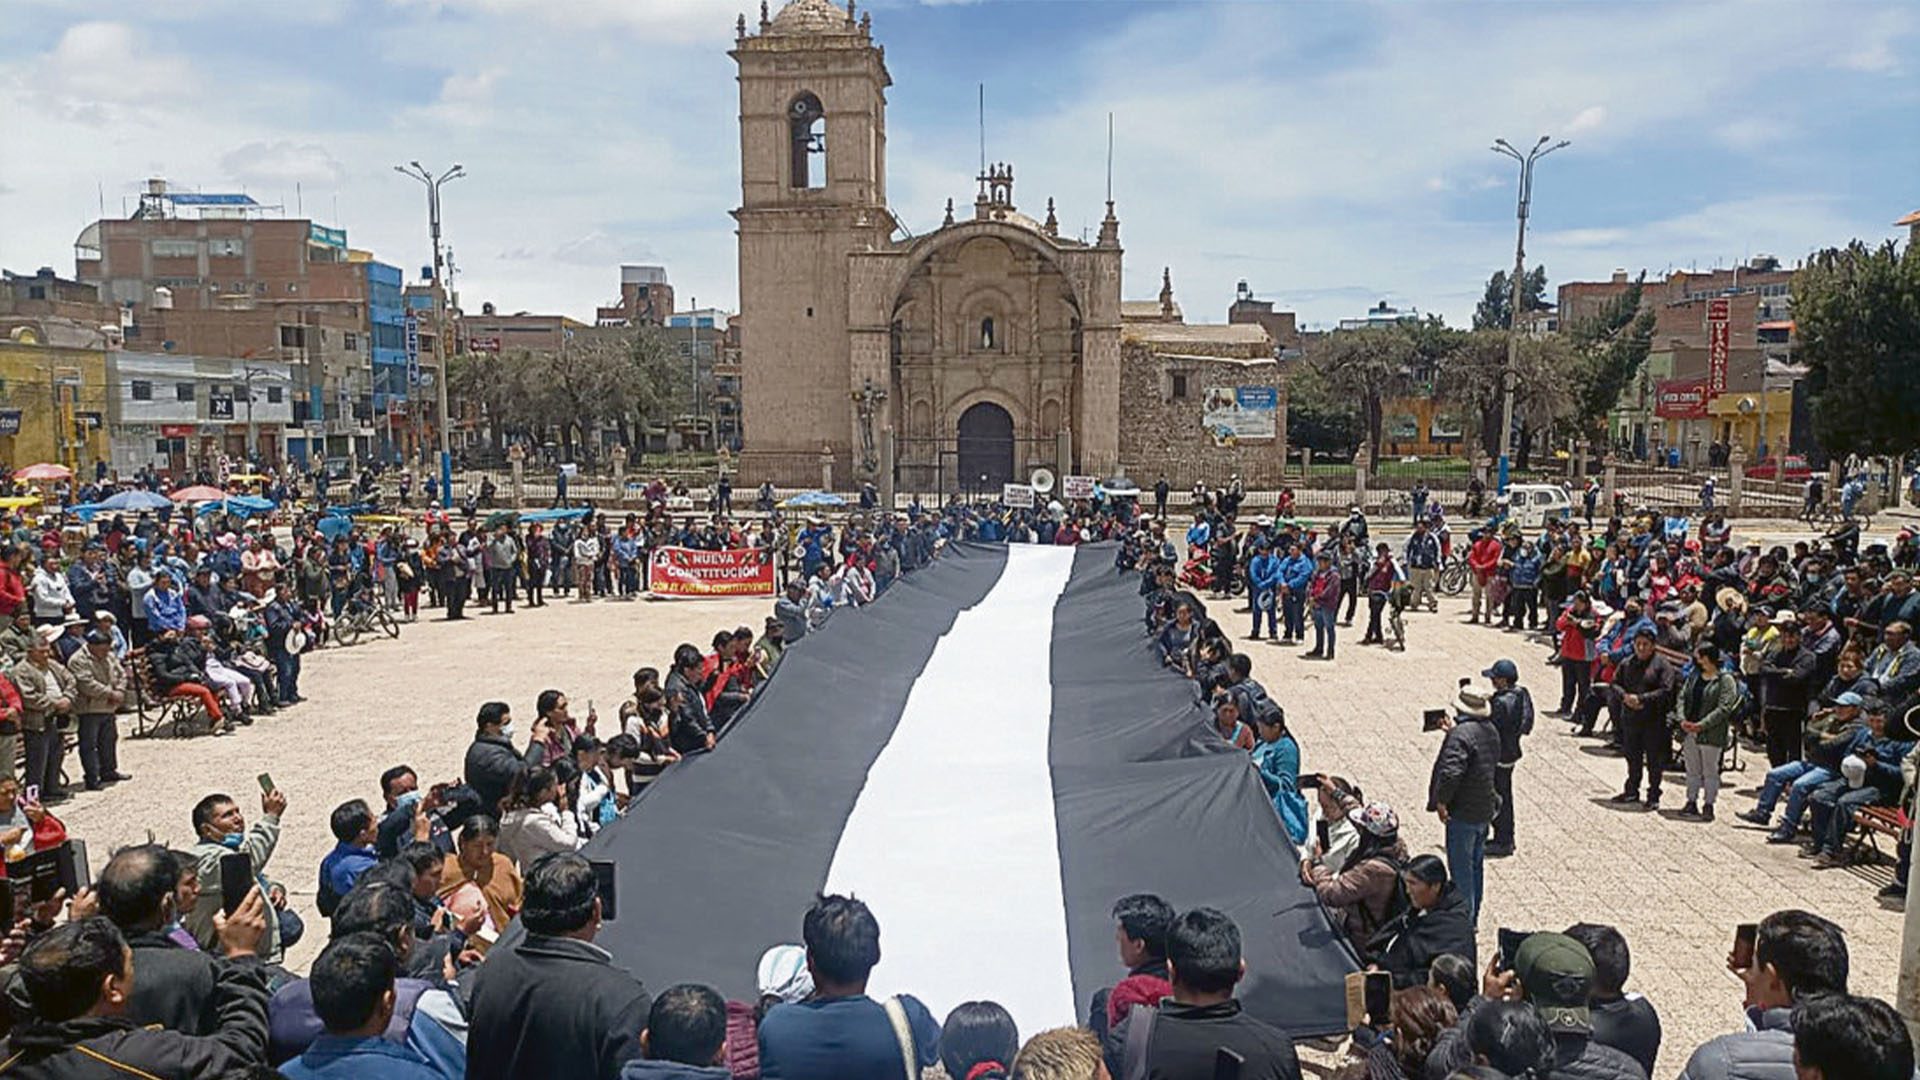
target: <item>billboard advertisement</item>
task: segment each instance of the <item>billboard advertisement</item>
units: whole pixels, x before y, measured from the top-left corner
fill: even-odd
[[[1247,441],[1272,441],[1277,435],[1277,389],[1270,386],[1242,386],[1238,387],[1215,387],[1207,389],[1203,398],[1203,424],[1217,446],[1228,447]]]
[[[1655,415],[1664,419],[1703,419],[1708,416],[1709,382],[1707,378],[1662,380],[1657,386]]]

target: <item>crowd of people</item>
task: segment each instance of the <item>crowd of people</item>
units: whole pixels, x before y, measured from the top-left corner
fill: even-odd
[[[1083,1025],[1027,1034],[992,1000],[965,1002],[941,1020],[910,994],[875,1001],[865,990],[879,953],[880,918],[853,896],[823,896],[796,917],[798,942],[767,944],[749,1002],[688,982],[653,991],[594,942],[606,915],[599,873],[579,851],[685,755],[714,750],[797,640],[936,558],[947,540],[1074,543],[1116,538],[1116,568],[1139,576],[1145,638],[1162,666],[1195,684],[1221,740],[1246,752],[1301,860],[1297,872],[1366,969],[1391,978],[1389,1005],[1356,1032],[1347,1078],[1651,1077],[1661,1045],[1657,1010],[1630,986],[1628,942],[1613,926],[1587,923],[1526,936],[1481,965],[1475,936],[1484,900],[1481,861],[1513,850],[1512,782],[1535,709],[1511,659],[1457,689],[1425,807],[1445,825],[1446,857],[1408,852],[1397,811],[1345,777],[1307,772],[1285,713],[1192,584],[1159,516],[1122,502],[1066,513],[958,505],[843,523],[805,522],[787,539],[800,566],[762,628],[718,629],[708,650],[682,643],[662,669],[641,667],[611,724],[554,688],[538,694],[524,728],[503,700],[480,706],[461,775],[430,783],[402,764],[327,816],[336,844],[313,872],[328,942],[302,978],[283,963],[307,932],[273,861],[289,799],[269,786],[252,821],[233,796],[207,795],[186,816],[191,845],[139,844],[112,853],[87,890],[33,904],[0,947],[11,1003],[5,1077],[282,1075],[303,1078],[521,1077],[1027,1080],[1299,1078],[1299,1057],[1286,1034],[1243,1011],[1234,993],[1245,971],[1238,926],[1224,913],[1138,894],[1115,900],[1115,983],[1092,997]],[[1769,592],[1801,601],[1830,574],[1856,603],[1830,621],[1879,635],[1831,706],[1800,721],[1854,751],[1804,791],[1817,816],[1832,779],[1908,758],[1876,743],[1897,711],[1882,676],[1920,675],[1920,652],[1899,633],[1912,583],[1869,548],[1851,575],[1768,552],[1749,558],[1724,546],[1666,555],[1733,569],[1688,585],[1709,614],[1683,649],[1662,638],[1694,616],[1647,617],[1651,591],[1624,558],[1656,545],[1657,521],[1612,528],[1594,576],[1545,582],[1550,554],[1584,547],[1572,526],[1553,526],[1532,547],[1544,570],[1532,583],[1566,673],[1568,618],[1594,648],[1557,711],[1578,722],[1609,713],[1624,742],[1634,714],[1680,716],[1683,745],[1711,746],[1712,713],[1742,723],[1730,694],[1759,697],[1749,731],[1766,746],[1814,701],[1741,688],[1732,674],[1778,679],[1801,663]],[[391,535],[329,537],[297,522],[289,546],[265,527],[205,530],[144,520],[106,527],[68,566],[35,539],[78,599],[72,572],[111,581],[93,607],[40,605],[38,570],[24,621],[0,639],[30,670],[4,684],[39,702],[66,672],[74,717],[114,704],[112,680],[82,671],[179,641],[214,660],[224,639],[245,683],[198,681],[213,720],[241,722],[292,701],[269,625],[264,669],[244,667],[248,601],[287,604],[290,633],[331,612],[338,549],[349,599],[385,589],[382,548],[408,546]],[[1891,1008],[1849,992],[1845,935],[1825,919],[1790,909],[1759,921],[1749,955],[1730,955],[1752,1026],[1694,1049],[1681,1076],[1902,1080],[1913,1074],[1913,1045]],[[1357,513],[1324,543],[1311,531],[1261,518],[1242,532],[1235,506],[1203,509],[1205,552],[1229,538],[1255,621],[1300,641],[1311,608],[1321,655],[1331,660],[1348,549],[1367,550],[1366,523]],[[1360,574],[1373,618],[1428,604],[1448,541],[1431,526]],[[0,781],[18,820],[9,845],[54,845],[43,751],[39,801]],[[1780,761],[1767,784],[1790,801],[1823,764],[1809,753]],[[1682,651],[1688,668],[1652,690],[1617,669]],[[523,541],[505,579],[481,575],[490,595],[517,590],[532,541],[507,520],[490,532]],[[1825,828],[1869,803],[1852,783],[1832,798]],[[1731,657],[1710,637],[1735,607],[1744,616]],[[124,780],[95,731],[92,779]],[[329,568],[317,603],[298,570],[313,560]],[[1617,571],[1622,599],[1609,611],[1596,577]],[[1736,593],[1770,611],[1747,655],[1755,624]],[[1530,546],[1501,538],[1500,574]],[[1605,667],[1607,635],[1629,651]],[[152,578],[137,601],[129,565]],[[605,588],[621,590],[617,558]]]

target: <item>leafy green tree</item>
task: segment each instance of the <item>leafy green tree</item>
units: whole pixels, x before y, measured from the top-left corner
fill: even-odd
[[[1829,249],[1816,254],[1793,279],[1794,315],[1799,342],[1796,354],[1809,368],[1807,383],[1813,431],[1820,447],[1831,454],[1900,454],[1920,447],[1920,256],[1910,244],[1903,255],[1891,241],[1873,249],[1856,240],[1843,249]]]
[[[1579,435],[1592,439],[1604,437],[1606,418],[1643,367],[1650,349],[1655,312],[1641,307],[1645,277],[1643,271],[1628,289],[1613,297],[1595,316],[1565,328],[1577,357],[1569,372],[1573,421]]]
[[[1411,385],[1416,363],[1423,354],[1409,330],[1397,325],[1338,331],[1324,336],[1309,350],[1308,362],[1314,367],[1335,399],[1344,399],[1355,412],[1359,432],[1370,447],[1370,468],[1377,468],[1383,439],[1383,403],[1388,397],[1405,391]]]
[[[1483,296],[1476,307],[1472,322],[1473,329],[1510,329],[1512,325],[1512,293],[1509,274],[1503,270],[1496,270],[1488,280]],[[1544,265],[1538,265],[1526,273],[1522,286],[1526,310],[1534,311],[1544,309],[1547,278]]]

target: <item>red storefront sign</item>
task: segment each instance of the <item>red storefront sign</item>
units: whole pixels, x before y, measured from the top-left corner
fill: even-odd
[[[181,438],[194,436],[196,430],[195,425],[161,425],[159,429],[160,436],[166,438]]]
[[[1709,355],[1708,394],[1710,398],[1726,392],[1727,369],[1730,355],[1730,301],[1726,299],[1716,299],[1708,301],[1708,349]]]
[[[775,593],[772,554],[768,549],[704,550],[665,546],[654,549],[649,561],[648,588],[655,597],[684,598],[733,596],[771,596]]]
[[[1707,407],[1710,397],[1707,378],[1662,380],[1657,386],[1656,416],[1665,419],[1705,419],[1708,415]]]

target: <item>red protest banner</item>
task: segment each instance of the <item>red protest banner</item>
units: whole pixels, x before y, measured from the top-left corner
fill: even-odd
[[[653,549],[649,562],[648,589],[657,598],[683,598],[739,596],[773,596],[775,591],[772,552],[765,549],[703,550],[669,546]]]

